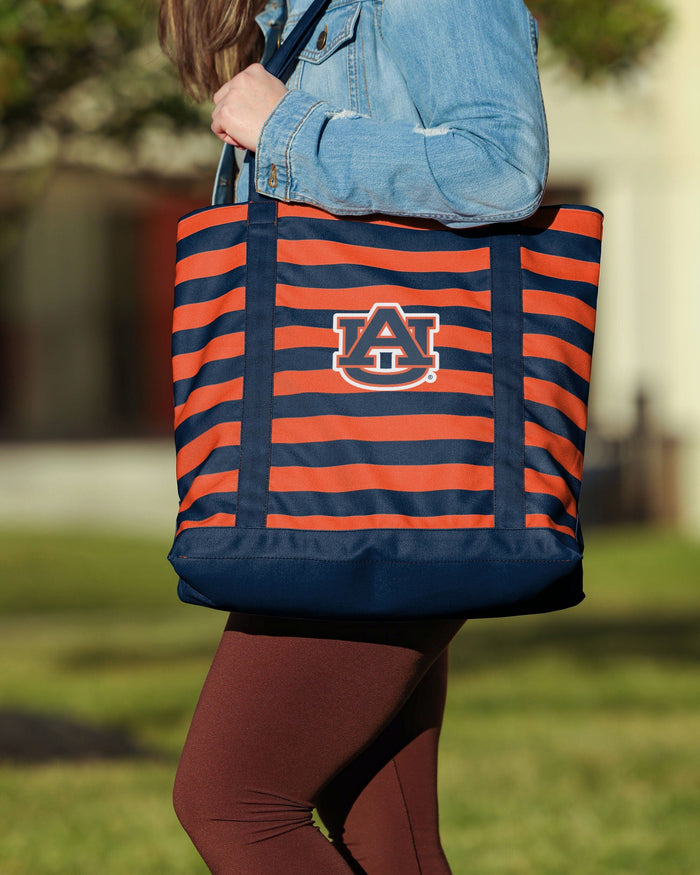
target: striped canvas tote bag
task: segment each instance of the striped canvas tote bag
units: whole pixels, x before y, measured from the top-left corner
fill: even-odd
[[[306,617],[389,618],[505,615],[553,610],[577,604],[583,597],[581,563],[583,546],[578,515],[599,269],[602,214],[591,207],[546,207],[524,222],[457,231],[431,222],[336,217],[316,208],[270,200],[253,193],[247,204],[220,204],[188,214],[179,223],[173,337],[176,461],[180,508],[170,560],[179,576],[182,600],[221,609]]]

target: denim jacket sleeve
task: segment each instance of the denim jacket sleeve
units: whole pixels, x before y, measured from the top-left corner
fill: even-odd
[[[375,0],[371,5],[379,35],[377,45],[385,55],[378,62],[394,64],[417,111],[413,120],[391,119],[356,112],[320,99],[302,89],[291,89],[265,122],[257,145],[256,187],[263,195],[312,204],[339,215],[379,213],[434,219],[455,228],[520,219],[534,212],[539,203],[547,174],[547,132],[536,61],[537,39],[536,24],[521,0]]]

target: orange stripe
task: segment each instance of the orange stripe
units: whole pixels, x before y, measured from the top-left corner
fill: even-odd
[[[177,239],[180,240],[206,228],[219,226],[230,222],[245,221],[247,217],[247,204],[214,207],[200,211],[195,214],[184,217],[179,221]]]
[[[445,251],[441,252],[385,249],[351,244],[336,241],[312,240],[289,240],[279,239],[277,253],[278,261],[299,265],[329,265],[350,264],[387,269],[403,272],[437,272],[446,271],[466,273],[476,271],[488,270],[490,263],[490,253],[488,247],[471,250]]]
[[[473,291],[451,288],[426,291],[397,286],[378,285],[341,289],[305,288],[280,284],[277,287],[277,305],[290,308],[307,309],[323,309],[338,312],[368,312],[375,303],[399,303],[402,307],[417,306],[426,311],[440,307],[464,307],[486,311],[490,310],[490,291]]]
[[[590,381],[591,365],[591,356],[578,347],[559,338],[550,335],[530,334],[523,334],[523,355],[548,359],[563,363],[586,381]]]
[[[183,521],[179,526],[176,533],[177,534],[186,529],[197,527],[231,527],[235,526],[236,516],[232,514],[220,513],[199,521]]]
[[[448,529],[471,528],[493,528],[495,523],[493,516],[481,515],[464,515],[433,517],[416,517],[382,514],[349,517],[317,516],[297,517],[278,514],[269,514],[267,520],[267,528],[285,528],[301,530],[320,530],[329,531],[375,529]]]
[[[410,492],[422,492],[438,490],[459,489],[474,491],[493,489],[493,467],[462,464],[420,465],[402,465],[390,466],[362,464],[351,464],[331,467],[270,467],[270,491],[275,492],[308,491],[324,493],[347,492],[369,489]]]
[[[230,247],[197,253],[179,260],[176,265],[175,282],[178,284],[190,280],[221,275],[245,263],[246,259],[246,243],[240,243]]]
[[[539,472],[529,468],[525,468],[524,475],[525,491],[529,493],[536,493],[550,495],[560,500],[569,515],[573,517],[577,516],[577,505],[574,497],[565,481],[560,477]]]
[[[568,295],[538,290],[527,289],[523,291],[523,308],[525,312],[539,314],[559,316],[567,318],[577,322],[592,331],[595,329],[596,315],[595,309],[582,301]]]
[[[581,429],[585,430],[587,422],[587,406],[576,396],[568,392],[556,384],[546,381],[525,377],[524,382],[524,399],[552,407],[559,410],[564,414]]]
[[[553,230],[574,233],[598,239],[602,236],[603,217],[600,213],[570,207],[551,206],[541,208],[533,216],[523,221],[527,226],[545,228]]]
[[[357,387],[347,382],[339,373],[329,369],[321,371],[288,371],[276,373],[274,379],[274,396],[286,396],[311,392],[326,394],[343,394],[373,391]],[[493,382],[492,375],[488,373],[463,371],[450,371],[441,369],[437,372],[435,381],[431,383],[424,382],[409,391],[438,391],[487,396],[493,396]]]
[[[275,349],[278,350],[314,347],[333,349],[337,349],[339,344],[339,336],[332,328],[318,328],[302,326],[286,326],[275,328]]]
[[[442,325],[435,336],[435,347],[447,347],[490,354],[492,351],[491,336],[490,332],[460,326],[448,325]]]
[[[428,415],[372,417],[348,417],[328,415],[312,417],[274,419],[272,425],[272,439],[274,443],[301,443],[324,442],[336,440],[383,441],[412,441],[446,439],[469,439],[493,443],[494,430],[491,418],[434,414]]]
[[[529,226],[544,228],[581,234],[599,239],[602,233],[603,216],[597,211],[584,210],[573,206],[560,205],[540,208],[534,215],[523,221]],[[444,226],[434,220],[418,219],[394,219],[384,216],[369,220],[365,217],[337,217],[318,208],[292,203],[278,203],[278,214],[279,218],[316,218],[331,221],[360,221],[377,225],[413,229],[444,230]]]
[[[180,512],[184,512],[199,498],[215,493],[236,491],[238,486],[238,470],[205,474],[201,474],[196,477],[186,495],[180,503]]]
[[[174,380],[188,379],[196,374],[205,363],[212,361],[218,361],[243,355],[244,349],[244,336],[242,331],[212,338],[203,348],[194,352],[181,354],[173,356],[172,363]]]
[[[571,474],[580,481],[582,476],[583,464],[583,455],[572,442],[563,437],[559,436],[532,422],[525,422],[525,445],[543,448]]]
[[[221,446],[236,446],[240,444],[240,422],[224,422],[215,425],[183,446],[177,453],[176,464],[177,478],[179,479],[203,463],[214,450]]]
[[[192,391],[189,395],[186,402],[174,408],[174,420],[176,428],[186,419],[195,414],[209,410],[218,404],[229,401],[242,399],[243,378],[237,378],[229,381],[203,386]]]
[[[545,528],[554,529],[568,535],[576,537],[574,530],[570,527],[558,524],[547,515],[541,514],[526,514],[526,528]]]
[[[197,328],[210,324],[221,315],[228,312],[242,311],[245,306],[245,288],[237,287],[210,301],[183,304],[175,308],[173,316],[173,331]]]
[[[275,329],[275,350],[295,349],[312,347],[338,350],[339,336],[333,329],[329,329],[299,326],[286,326]],[[460,326],[442,325],[436,336],[436,347],[446,347],[490,354],[492,350],[490,332],[482,331]]]
[[[300,204],[280,202],[278,206],[278,218],[307,218],[322,219],[330,221],[358,222],[380,226],[386,226],[410,229],[427,230],[439,230],[445,233],[445,226],[434,220],[414,218],[393,218],[385,216],[378,216],[369,220],[366,216],[347,216],[339,217],[318,208]]]
[[[538,274],[565,280],[583,281],[594,285],[598,284],[600,269],[599,263],[539,253],[521,247],[521,261],[523,269],[529,270]]]

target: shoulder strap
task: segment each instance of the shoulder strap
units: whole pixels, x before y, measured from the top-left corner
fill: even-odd
[[[318,20],[323,13],[330,0],[314,0],[266,65],[266,69],[274,76],[284,81],[288,78],[298,57],[308,40]]]
[[[265,66],[268,72],[283,81],[289,77],[301,51],[308,40],[318,20],[331,0],[314,0],[299,20],[290,33]],[[212,203],[216,205],[232,202],[235,159],[234,147],[229,144],[225,144],[222,151],[215,179]],[[250,199],[260,199],[254,187],[254,156],[249,152],[245,160],[249,163],[250,179]]]

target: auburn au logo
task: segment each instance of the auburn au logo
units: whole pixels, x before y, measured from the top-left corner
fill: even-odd
[[[433,382],[439,369],[439,354],[433,350],[434,336],[439,329],[439,315],[435,313],[406,314],[398,303],[376,303],[368,313],[335,313],[333,328],[340,338],[338,351],[333,354],[333,368],[351,385],[370,390],[396,390],[413,388],[424,382]]]

